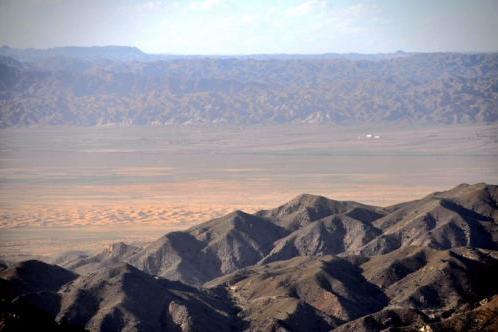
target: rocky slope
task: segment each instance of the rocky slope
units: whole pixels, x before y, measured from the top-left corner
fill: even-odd
[[[191,331],[195,330],[216,331],[229,331],[237,326],[237,321],[234,315],[235,309],[228,300],[208,294],[188,286],[149,275],[125,263],[117,263],[94,273],[80,277],[62,268],[37,261],[28,261],[1,273],[2,287],[11,293],[2,293],[3,315],[0,330],[14,330],[20,326],[19,317],[29,320],[29,316],[34,314],[41,317],[50,317],[54,323],[53,328],[65,330],[118,331],[124,330],[135,331]],[[16,285],[21,279],[26,287],[21,289]],[[26,265],[30,268],[27,276]],[[50,283],[42,282],[50,279]]]
[[[498,239],[497,186],[481,184],[458,186],[450,190],[429,195],[419,200],[384,208],[370,206],[354,202],[341,202],[314,195],[302,195],[276,209],[257,212],[253,215],[238,211],[196,226],[186,231],[169,233],[144,248],[118,243],[96,256],[66,255],[57,261],[75,272],[35,260],[7,266],[0,273],[1,307],[0,332],[30,328],[29,321],[53,330],[132,331],[199,331],[263,331],[378,331],[388,329],[401,329],[409,331],[491,331],[496,330],[498,285]]]
[[[326,331],[333,329],[340,331],[377,331],[389,328],[401,328],[415,331],[424,328],[435,331],[470,329],[476,331],[480,328],[491,331],[497,316],[496,303],[498,268],[498,252],[484,249],[458,248],[447,250],[439,250],[416,247],[408,247],[389,254],[372,257],[300,256],[292,259],[248,267],[208,282],[200,289],[146,274],[127,264],[119,263],[88,275],[77,277],[55,288],[39,291],[28,290],[18,293],[14,300],[2,298],[2,302],[12,301],[5,311],[0,330],[8,330],[29,313],[50,318],[58,329],[67,330],[83,328],[93,331],[157,331],[161,330],[182,331],[204,330],[209,331],[241,330]],[[45,264],[46,268],[40,269],[40,273],[54,273],[53,266]],[[10,282],[9,276],[3,274],[3,282]],[[466,322],[465,317],[474,319]]]
[[[247,268],[211,281],[204,286],[209,287],[225,287],[243,310],[239,315],[250,322],[254,330],[267,330],[280,326],[297,331],[306,331],[311,326],[320,326],[327,323],[329,327],[339,327],[342,323],[351,321],[341,329],[357,325],[356,318],[363,322],[374,318],[368,318],[388,315],[393,312],[406,318],[393,321],[392,326],[410,325],[418,321],[422,324],[439,321],[447,315],[460,310],[464,304],[476,304],[483,299],[497,294],[498,290],[495,280],[498,275],[498,252],[494,251],[460,248],[444,251],[414,247],[389,254],[368,258],[355,256],[340,258],[332,256],[316,257],[298,257],[265,265]],[[291,324],[307,322],[313,325]],[[301,307],[309,307],[308,311],[302,311]]]
[[[403,204],[395,207],[386,208],[392,212],[373,222],[374,226],[382,230],[382,235],[374,239],[358,251],[364,255],[372,255],[386,253],[399,248],[412,245],[423,246],[440,249],[447,249],[460,246],[467,246],[492,249],[496,249],[498,241],[498,230],[497,226],[498,214],[497,202],[498,198],[498,187],[481,184],[472,186],[462,185],[442,193],[434,193],[420,200]]]
[[[353,202],[341,202],[314,195],[301,195],[274,210],[261,211],[253,215],[238,211],[196,226],[188,230],[169,233],[140,250],[132,249],[121,254],[116,250],[123,250],[122,246],[118,248],[110,248],[97,256],[75,260],[63,265],[80,273],[92,271],[117,261],[125,261],[149,273],[194,285],[198,285],[222,275],[250,265],[278,260],[291,258],[298,255],[316,255],[335,254],[358,248],[381,231],[370,225],[372,221],[382,216],[382,209]]]
[[[62,265],[79,273],[87,273],[118,261],[124,261],[149,273],[193,285],[197,285],[244,267],[302,256],[338,255],[357,254],[371,256],[388,253],[401,248],[419,246],[443,250],[463,246],[491,249],[498,249],[498,216],[496,205],[498,187],[493,185],[478,184],[459,186],[446,192],[432,194],[420,200],[385,208],[376,207],[354,202],[343,202],[312,195],[301,195],[276,209],[259,211],[253,215],[238,211],[183,231],[169,233],[141,249],[118,243],[97,256],[61,262]]]
[[[292,330],[305,330],[312,326],[316,326],[320,331],[329,326],[335,327],[341,323],[382,309],[389,301],[379,288],[365,280],[357,264],[345,259],[329,256],[321,258],[315,257],[297,257],[293,259],[245,269],[209,282],[206,287],[217,287],[222,285],[228,288],[231,295],[244,310],[240,315],[251,323],[251,327],[257,330],[270,330],[281,325]]]

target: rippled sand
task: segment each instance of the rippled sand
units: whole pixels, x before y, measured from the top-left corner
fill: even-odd
[[[30,226],[35,227],[104,226],[133,225],[145,227],[149,225],[162,226],[175,226],[180,227],[193,224],[231,212],[234,208],[226,206],[169,206],[165,205],[157,206],[152,205],[138,206],[100,206],[96,205],[90,206],[42,206],[18,208],[7,208],[0,211],[0,229],[7,229]]]

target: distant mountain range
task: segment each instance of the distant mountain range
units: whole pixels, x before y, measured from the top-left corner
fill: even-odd
[[[434,193],[418,200],[383,208],[348,201],[344,202],[313,195],[302,195],[279,207],[250,214],[238,211],[204,223],[185,231],[169,233],[143,248],[117,243],[95,256],[67,254],[56,259],[55,263],[66,268],[37,261],[6,264],[0,274],[1,314],[0,331],[13,331],[45,326],[53,330],[128,331],[376,331],[384,330],[429,331],[497,331],[498,322],[498,186],[482,184],[470,185],[463,184],[448,191]]]
[[[123,46],[108,46],[76,47],[72,46],[43,49],[21,49],[2,46],[0,49],[0,55],[9,57],[13,57],[22,61],[30,61],[50,57],[57,57],[76,58],[85,60],[108,59],[106,60],[125,61],[133,60],[140,61],[150,61],[191,58],[229,58],[274,59],[338,59],[361,60],[378,60],[395,58],[407,56],[411,53],[399,51],[395,53],[375,54],[345,53],[304,54],[260,54],[238,55],[193,55],[171,54],[148,54],[135,47]]]
[[[0,48],[0,55],[15,58],[21,61],[33,61],[45,58],[56,57],[74,58],[84,60],[90,60],[103,59],[120,61],[139,60],[147,60],[155,57],[148,55],[135,47],[117,46],[106,46],[84,47],[61,47],[45,49],[20,49],[4,46]]]
[[[111,126],[189,124],[329,123],[347,124],[368,123],[488,123],[498,121],[498,53],[471,54],[451,53],[403,53],[363,55],[357,54],[211,56],[151,55],[131,47],[110,46],[106,47],[67,47],[43,50],[0,48],[0,127],[44,125]]]

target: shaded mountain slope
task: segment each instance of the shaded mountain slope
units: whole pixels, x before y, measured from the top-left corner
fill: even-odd
[[[219,295],[213,295],[185,285],[152,276],[124,263],[118,263],[90,274],[78,277],[71,272],[54,265],[50,265],[37,261],[28,261],[18,265],[23,268],[22,273],[8,273],[1,276],[2,285],[11,294],[17,290],[16,297],[2,297],[1,305],[6,314],[0,322],[0,331],[8,331],[18,326],[27,326],[18,323],[17,316],[29,321],[33,316],[45,325],[50,326],[50,330],[75,330],[86,329],[92,331],[157,331],[161,330],[176,331],[228,331],[239,325],[234,316],[235,310],[230,301]],[[35,285],[18,292],[18,286],[11,281],[20,279],[18,275],[28,284]],[[46,282],[48,274],[54,278],[52,282]]]
[[[430,331],[435,332],[448,332],[459,331],[478,332],[483,331],[490,332],[498,330],[498,296],[494,296],[489,299],[485,298],[476,305],[465,305],[458,309],[452,312],[442,314],[442,317],[436,317],[429,312],[426,314],[420,310],[408,308],[404,309],[396,308],[388,308],[380,311],[360,318],[344,324],[333,330],[339,332],[347,331],[364,332],[391,330],[400,330],[410,332]]]
[[[487,332],[498,331],[498,296],[494,296],[488,300],[487,298],[482,300],[476,308],[471,308],[471,310],[462,310],[458,312],[451,317],[440,322],[430,325],[434,331],[450,331]]]
[[[368,258],[355,256],[340,258],[331,256],[315,257],[297,257],[292,259],[244,269],[208,282],[205,286],[210,288],[225,287],[242,310],[238,315],[249,323],[254,330],[282,327],[297,331],[305,331],[313,326],[317,330],[328,330],[320,327],[325,322],[329,325],[328,329],[337,327],[342,331],[376,331],[391,327],[410,327],[415,331],[428,324],[439,324],[443,327],[446,320],[459,315],[498,293],[498,287],[495,282],[498,278],[498,252],[481,249],[459,248],[444,251],[418,247],[408,247],[386,255]],[[303,306],[314,310],[303,311]],[[291,325],[298,320],[302,325]]]
[[[62,261],[63,266],[83,274],[95,271],[118,261],[127,262],[149,273],[162,276],[174,280],[180,280],[189,284],[197,285],[226,273],[234,271],[239,268],[255,264],[265,256],[272,248],[274,241],[288,234],[286,230],[266,219],[239,211],[236,211],[227,215],[196,226],[188,230],[169,233],[141,249],[122,244],[108,248],[98,255],[89,257],[76,257]]]
[[[138,248],[124,244],[117,244],[96,256],[67,259],[60,264],[79,273],[88,273],[119,261],[126,262],[146,272],[193,285],[197,285],[244,267],[302,256],[343,255],[358,254],[365,256],[374,256],[413,246],[427,247],[442,250],[465,246],[489,249],[498,249],[498,222],[496,208],[497,186],[482,184],[470,185],[461,185],[445,192],[431,194],[420,200],[385,208],[370,206],[354,202],[342,202],[308,194],[302,195],[275,209],[260,211],[253,215],[238,211],[198,225],[188,230],[169,233],[143,248]]]
[[[141,248],[121,242],[117,242],[110,245],[100,253],[93,256],[83,253],[78,252],[65,254],[56,258],[53,262],[54,264],[58,264],[68,269],[75,271],[80,274],[84,274],[94,272],[111,264],[119,262],[125,262],[129,257],[138,252]]]
[[[495,330],[498,317],[496,297],[498,293],[498,253],[497,186],[482,184],[468,185],[464,184],[447,191],[435,193],[418,200],[384,208],[369,206],[354,202],[338,202],[320,196],[302,195],[275,209],[262,211],[253,215],[238,211],[180,232],[169,233],[143,248],[117,243],[95,256],[73,253],[60,257],[59,262],[85,274],[80,276],[59,267],[32,260],[7,266],[0,272],[1,310],[0,331],[13,330],[29,321],[29,317],[51,330],[86,329],[93,331],[158,331],[194,331],[198,330],[233,331],[359,331],[404,330],[408,331]]]
[[[381,231],[373,226],[370,221],[364,221],[352,218],[346,214],[340,214],[323,218],[315,221],[295,231],[289,235],[275,242],[274,246],[270,253],[259,262],[262,263],[267,263],[279,260],[288,259],[297,256],[315,256],[332,255],[354,250],[358,249],[381,233]],[[358,209],[353,209],[350,214],[355,216]],[[368,215],[374,212],[369,211]]]
[[[351,201],[336,201],[324,197],[307,194],[302,194],[285,204],[274,209],[259,211],[256,215],[266,218],[290,231],[289,235],[276,241],[272,249],[259,263],[267,263],[302,255],[307,256],[317,256],[335,254],[357,249],[380,234],[380,230],[376,229],[371,223],[385,214],[381,208],[366,205]]]
[[[496,249],[498,241],[498,211],[496,201],[498,194],[498,186],[482,184],[471,185],[463,184],[445,192],[432,194],[420,200],[400,205],[387,215],[372,222],[375,226],[383,231],[381,235],[373,240],[358,251],[363,255],[374,255],[386,253],[399,248],[413,245],[418,246],[427,246],[438,249],[447,249],[460,246],[468,246],[481,248]]]
[[[345,213],[353,209],[357,210],[351,211],[350,214],[357,215],[358,219],[364,221],[371,221],[376,218],[382,216],[382,209],[350,201],[337,201],[329,199],[325,197],[307,194],[302,194],[288,202],[274,209],[268,210],[263,210],[256,213],[256,215],[267,218],[279,225],[290,231],[294,231],[309,224],[314,221],[335,214]],[[362,210],[366,211],[362,213]]]
[[[334,329],[341,331],[376,331],[389,328],[402,328],[409,331],[417,331],[428,326],[436,331],[469,329],[476,332],[479,328],[492,331],[497,315],[495,296],[498,292],[498,252],[481,249],[459,248],[444,251],[427,248],[407,247],[385,255],[370,257],[303,256],[268,264],[244,268],[206,283],[203,290],[149,275],[127,264],[118,263],[94,273],[79,277],[62,285],[58,290],[51,289],[25,293],[12,300],[16,308],[31,308],[29,314],[44,312],[47,317],[55,318],[52,330],[63,330],[83,328],[93,331],[117,331],[122,330],[145,331],[187,331],[204,330],[211,331],[248,330],[327,331]],[[32,269],[32,280],[54,267],[38,262],[44,268]]]
[[[421,311],[409,308],[402,309],[396,308],[388,308],[362,317],[344,324],[334,329],[334,331],[341,332],[363,332],[386,331],[394,331],[421,332],[420,328],[427,326],[427,324],[431,319]]]
[[[222,275],[258,263],[290,258],[300,254],[336,254],[352,248],[358,248],[379,233],[370,223],[383,215],[382,209],[353,202],[341,202],[314,195],[301,195],[275,210],[261,211],[253,215],[237,211],[201,224],[185,231],[172,232],[165,235],[142,249],[127,247],[111,248],[98,255],[63,262],[63,266],[81,273],[88,273],[117,261],[123,261],[149,273],[194,285],[198,285]],[[295,247],[291,252],[289,244]]]
[[[59,299],[56,293],[64,284],[68,283],[78,277],[72,272],[55,265],[51,265],[35,260],[30,260],[11,265],[0,273],[0,331],[33,331],[37,330],[42,331],[80,331],[80,329],[75,329],[68,327],[62,326],[54,321],[54,317],[58,309]],[[31,305],[35,301],[38,305]]]
[[[407,247],[382,256],[373,257],[361,266],[365,278],[380,287],[390,299],[390,305],[397,307],[409,307],[419,309],[427,309],[436,308],[441,311],[447,311],[455,309],[465,303],[473,303],[491,295],[498,293],[498,286],[495,281],[498,277],[498,256],[496,251],[460,247],[449,250],[439,250],[417,247]]]
[[[109,331],[125,330],[148,331],[170,330],[186,331],[202,329],[212,331],[226,331],[231,327],[230,307],[220,301],[213,300],[196,290],[177,283],[155,278],[129,265],[121,263],[93,274],[81,277],[64,287],[59,293],[61,297],[61,307],[56,320],[67,325],[82,326],[93,331]]]
[[[270,251],[275,240],[286,234],[285,230],[265,219],[239,211],[237,211],[194,227],[184,232],[175,232],[167,234],[158,240],[147,246],[137,254],[130,257],[129,262],[149,273],[155,274],[175,280],[181,280],[191,284],[199,284],[216,277],[256,263]]]
[[[41,291],[57,291],[63,285],[75,279],[78,276],[74,273],[56,265],[51,265],[35,260],[30,260],[17,263],[0,272],[0,279],[3,298],[10,299],[23,294]]]
[[[335,326],[342,322],[379,310],[387,304],[389,300],[378,287],[368,282],[361,274],[361,270],[351,262],[347,260],[330,256],[326,256],[322,258],[312,257],[297,257],[293,259],[245,269],[214,280],[205,285],[209,287],[228,287],[230,294],[243,310],[240,316],[250,322],[253,329],[258,330],[267,327],[268,322],[273,322],[273,327],[292,325],[291,330],[306,331],[312,326],[321,326],[326,323],[331,326]],[[292,322],[301,322],[301,326],[292,324]]]
[[[393,328],[400,328],[404,331],[475,331],[482,329],[492,331],[498,315],[495,299],[498,289],[495,281],[498,277],[498,252],[468,248],[459,248],[442,251],[428,248],[414,247],[407,247],[384,255],[372,257],[361,265],[365,279],[380,287],[390,300],[388,305],[382,310],[349,322],[339,327],[336,331],[378,331]],[[494,299],[488,304],[490,298]]]

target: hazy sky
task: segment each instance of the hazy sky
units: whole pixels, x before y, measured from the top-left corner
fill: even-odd
[[[400,51],[498,51],[498,0],[387,0],[383,1],[301,0],[99,0],[0,0],[0,44],[16,47],[44,48],[57,46],[126,45],[136,46],[149,53],[202,54],[297,53],[353,52],[370,53]]]

